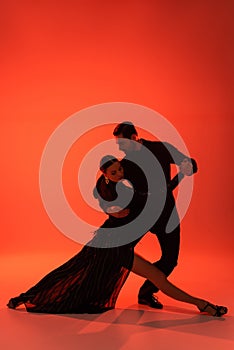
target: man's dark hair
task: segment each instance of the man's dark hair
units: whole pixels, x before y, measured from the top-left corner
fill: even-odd
[[[116,126],[113,132],[114,137],[115,136],[119,136],[120,134],[125,138],[131,139],[131,137],[133,134],[138,135],[138,134],[134,125],[129,121],[124,121]]]

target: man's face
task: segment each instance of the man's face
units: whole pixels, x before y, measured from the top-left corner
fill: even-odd
[[[116,143],[118,144],[119,148],[119,150],[123,151],[126,154],[135,150],[134,144],[136,144],[133,142],[135,139],[134,135],[131,136],[131,139],[126,138],[125,139],[121,133],[120,135],[116,136]]]

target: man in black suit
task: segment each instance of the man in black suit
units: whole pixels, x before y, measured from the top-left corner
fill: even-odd
[[[155,222],[149,231],[157,236],[160,246],[162,254],[160,259],[152,264],[156,266],[168,276],[169,276],[177,264],[180,242],[180,221],[175,204],[175,200],[172,192],[180,180],[185,176],[189,176],[197,172],[197,166],[196,161],[177,150],[173,145],[165,142],[144,140],[138,138],[138,134],[134,125],[130,122],[123,122],[115,127],[113,134],[115,137],[120,150],[124,152],[126,155],[121,162],[124,168],[125,178],[130,181],[136,194],[133,199],[131,207],[133,212],[135,211],[135,217],[140,214],[147,200],[147,196],[142,195],[148,193],[148,188],[147,179],[141,168],[137,165],[142,153],[143,148],[146,147],[156,158],[161,168],[164,178],[166,186],[165,204],[159,217],[155,218]],[[138,299],[138,304],[144,304],[157,309],[162,309],[163,305],[153,294],[158,292],[158,288],[152,284],[149,280],[146,280],[139,290]],[[179,166],[179,175],[171,181],[171,164],[175,164]]]

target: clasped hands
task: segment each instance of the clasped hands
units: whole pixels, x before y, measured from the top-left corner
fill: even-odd
[[[191,162],[186,158],[181,162],[181,163],[179,167],[180,171],[180,173],[181,173],[186,176],[189,176],[193,174],[193,166]]]

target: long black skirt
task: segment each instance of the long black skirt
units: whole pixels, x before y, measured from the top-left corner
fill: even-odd
[[[134,254],[133,247],[129,245],[111,248],[99,248],[85,245],[80,252],[68,261],[45,276],[35,285],[27,291],[19,296],[25,305],[27,311],[41,313],[101,313],[114,308],[120,291],[126,280],[132,267]]]

